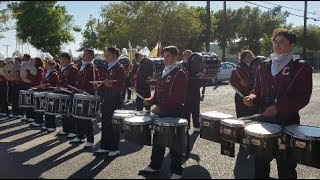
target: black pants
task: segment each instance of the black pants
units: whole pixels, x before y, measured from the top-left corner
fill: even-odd
[[[145,82],[142,81],[144,80],[138,80],[137,83],[137,93],[144,97],[145,98],[147,98],[151,97],[151,89],[149,84]],[[143,100],[141,98],[137,97],[136,102],[136,109],[139,111],[143,111],[143,108],[144,106],[147,111],[150,111],[151,107],[151,106],[144,105]]]
[[[185,117],[188,121],[188,128],[190,128],[190,119],[192,114],[193,126],[195,128],[200,128],[199,116],[200,112],[200,88],[198,89],[193,89],[188,91],[187,103],[185,107]]]
[[[62,127],[64,132],[69,134],[70,133],[75,133],[76,129],[76,126],[75,121],[73,117],[62,117],[61,121],[62,123]]]
[[[127,93],[127,100],[130,100],[131,99],[131,95],[132,93],[130,89],[129,90],[130,84],[130,79],[128,76],[125,80],[125,85],[122,95],[122,99],[124,102],[126,93]]]
[[[1,96],[0,105],[0,113],[4,113],[8,115],[9,113],[8,104],[9,106],[7,99],[7,92],[8,88],[6,83],[2,82],[0,84],[0,98]]]
[[[54,128],[55,129],[56,128],[55,117],[57,116],[53,115],[47,115],[46,113],[45,118],[45,127],[50,128]]]
[[[32,108],[25,108],[26,116],[26,118],[30,118],[35,119],[34,109]]]
[[[75,118],[75,120],[77,128],[77,136],[79,139],[83,139],[87,138],[87,142],[89,142],[94,143],[94,139],[93,128],[92,120],[88,120],[80,119]]]
[[[120,94],[114,93],[116,92],[109,92],[111,91],[105,93],[104,100],[102,108],[102,116],[101,120],[102,124],[101,131],[101,141],[100,148],[103,149],[113,151],[119,150],[120,132],[120,131],[114,128],[112,122],[112,117],[115,110],[119,108],[118,103],[119,105],[120,97],[121,99]]]
[[[34,122],[38,124],[43,124],[44,122],[43,115],[45,114],[42,112],[34,112],[34,119],[35,121]]]
[[[236,160],[236,162],[234,170],[234,175],[235,179],[253,179],[255,178],[254,173],[255,175],[254,168],[254,158],[250,153],[243,145],[242,145],[239,146],[239,151]]]
[[[276,157],[277,162],[278,176],[279,179],[297,179],[297,171],[296,173],[297,162],[295,157],[291,151],[287,151],[286,158],[285,160],[282,154],[277,159]],[[263,156],[265,157],[254,157],[255,163],[255,178],[260,179],[268,179],[270,175],[270,162],[272,161],[273,157],[269,157]]]
[[[151,162],[149,166],[153,169],[155,169],[159,170],[161,167],[164,157],[165,151],[165,147],[158,145],[157,145],[155,141],[153,141],[152,154],[151,158]],[[181,154],[177,153],[172,149],[174,148],[170,148],[170,152],[171,162],[170,168],[171,172],[180,175],[182,175],[183,170],[182,165],[182,158]]]
[[[19,92],[21,88],[21,85],[16,85],[14,84],[10,86],[9,96],[11,100],[12,106],[12,114],[15,115],[23,115],[23,109],[21,108],[19,108]]]

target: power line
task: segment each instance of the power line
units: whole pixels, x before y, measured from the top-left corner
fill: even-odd
[[[262,1],[260,1],[260,2],[272,5],[277,6],[279,6],[285,8],[294,10],[304,12],[304,10],[294,8],[281,5],[273,3]],[[318,12],[306,12],[308,13],[316,15],[320,15]]]
[[[250,4],[255,5],[259,7],[262,7],[267,9],[272,10],[273,8],[268,7],[254,3],[247,1],[243,1]],[[291,15],[304,18],[304,16],[299,15],[289,12],[287,13],[290,15]],[[320,19],[313,18],[309,17],[307,17],[307,19],[311,19],[315,21],[320,21]]]

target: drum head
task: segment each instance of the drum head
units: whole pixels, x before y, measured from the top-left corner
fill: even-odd
[[[48,92],[36,92],[32,95],[35,97],[45,97],[46,96]]]
[[[233,119],[224,119],[219,123],[232,127],[244,127],[244,126],[247,122],[248,121]]]
[[[162,117],[164,118],[159,118],[155,120],[155,124],[157,124],[163,126],[174,126],[187,125],[187,120],[185,119],[180,118],[166,117]]]
[[[92,95],[80,94],[74,94],[73,98],[74,96],[74,99],[91,100],[100,100],[100,98],[101,97]]]
[[[141,61],[139,72],[140,71],[143,78],[147,80],[149,80],[154,76],[155,70],[154,62],[151,60],[147,58],[146,58]]]
[[[202,118],[210,120],[214,120],[227,119],[232,119],[233,117],[232,115],[216,111],[213,111],[209,112],[201,113],[200,117],[201,115],[201,119]]]
[[[141,111],[131,110],[115,110],[114,113],[117,114],[141,114],[142,112]]]
[[[64,94],[55,93],[51,92],[48,92],[47,95],[48,98],[70,98],[70,95]]]
[[[245,132],[249,135],[250,135],[263,138],[266,137],[271,137],[278,136],[281,132],[282,130],[280,126],[274,124],[259,122],[254,122],[256,123],[251,123],[245,126]]]
[[[289,125],[291,126],[286,126],[284,131],[288,134],[293,136],[299,138],[307,140],[311,140],[313,139],[320,140],[320,128],[318,127],[309,126],[299,125]]]
[[[134,114],[128,114],[114,113],[113,116],[115,118],[125,119],[126,118],[133,117],[136,115]]]
[[[131,124],[135,124],[137,125],[142,124],[146,124],[152,122],[153,119],[151,117],[147,116],[136,116],[134,117],[126,118],[124,121],[124,123]]]

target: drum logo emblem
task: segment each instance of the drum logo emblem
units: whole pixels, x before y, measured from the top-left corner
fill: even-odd
[[[203,122],[203,126],[208,127],[210,127],[210,123],[205,121]]]
[[[305,149],[306,147],[306,143],[305,142],[297,141],[296,140],[295,146],[299,148]]]
[[[51,101],[50,100],[49,105],[53,105],[54,103],[55,102]]]
[[[83,106],[83,104],[77,104],[77,107],[82,108]]]
[[[223,132],[224,134],[231,135],[231,130],[229,129],[224,129]]]
[[[251,143],[254,145],[259,146],[261,145],[260,140],[255,139],[251,139]]]

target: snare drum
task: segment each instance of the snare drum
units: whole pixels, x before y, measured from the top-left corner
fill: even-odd
[[[255,156],[266,157],[264,156],[271,157],[277,157],[278,153],[279,146],[278,145],[280,141],[281,143],[281,134],[282,130],[281,126],[274,124],[267,123],[261,122],[255,122],[245,125],[245,132],[246,140],[245,142],[249,152]]]
[[[46,100],[45,114],[52,115],[70,116],[71,102],[71,96],[66,94],[51,93],[47,93]]]
[[[220,142],[220,121],[223,119],[232,119],[233,117],[232,115],[223,113],[221,112],[214,111],[210,112],[200,113],[201,126],[200,133],[200,138],[201,138],[215,142]]]
[[[186,153],[187,139],[187,137],[188,123],[186,119],[177,118],[169,117],[164,117],[162,118],[157,118],[154,122],[154,135],[153,137],[154,141],[152,141],[158,145],[160,145],[166,147],[168,147],[174,150],[178,153],[181,154]]]
[[[123,133],[123,123],[124,119],[136,116],[136,114],[132,114],[128,113],[127,114],[123,114],[119,112],[118,113],[114,113],[112,117],[113,130],[116,132],[120,132]]]
[[[46,103],[46,96],[48,92],[36,92],[33,94],[33,98],[34,110],[37,112],[43,112],[45,111]]]
[[[99,116],[101,104],[101,98],[98,96],[89,95],[81,94],[74,94],[73,98],[72,111],[71,115],[76,118],[80,119],[91,120],[96,118]]]
[[[284,129],[284,134],[283,138],[286,145],[286,150],[291,150],[296,158],[298,163],[301,164],[317,168],[320,168],[320,128],[318,127],[307,126],[301,125],[289,125],[291,126],[286,126]]]
[[[123,126],[125,137],[126,140],[131,141],[138,144],[147,145],[151,145],[151,133],[152,123],[154,119],[152,117],[148,116],[134,116],[136,117],[131,117],[124,119],[123,124]]]
[[[220,131],[221,137],[225,140],[230,142],[242,144],[244,140],[245,135],[244,128],[245,124],[252,121],[248,120],[244,120],[228,119],[222,119],[220,123]]]
[[[34,107],[33,102],[33,94],[37,91],[31,90],[20,90],[19,93],[19,106],[25,108],[32,108]]]

